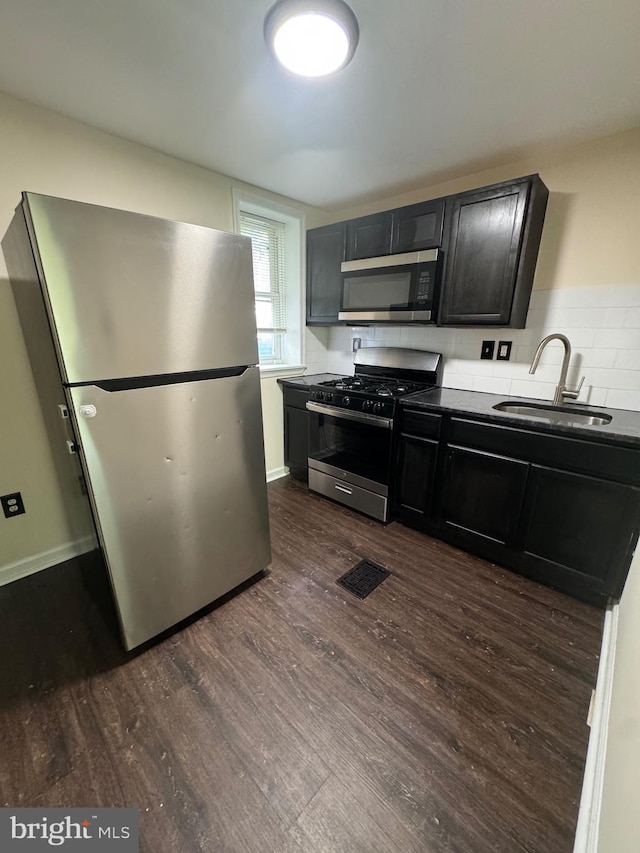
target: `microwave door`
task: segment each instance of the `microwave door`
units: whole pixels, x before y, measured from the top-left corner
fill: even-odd
[[[432,322],[433,281],[431,271],[426,267],[411,265],[402,267],[355,271],[343,275],[342,307],[338,319],[353,322]]]

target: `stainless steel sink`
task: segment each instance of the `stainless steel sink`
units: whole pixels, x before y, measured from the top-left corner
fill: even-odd
[[[550,405],[521,403],[512,403],[506,401],[492,406],[497,411],[539,419],[551,423],[559,423],[581,425],[598,426],[609,424],[612,420],[612,416],[601,412],[593,412],[589,413],[565,406],[559,407]]]

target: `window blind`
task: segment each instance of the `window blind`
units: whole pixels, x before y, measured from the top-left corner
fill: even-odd
[[[241,212],[240,217],[241,234],[251,238],[252,246],[254,282],[258,333],[284,333],[286,328],[285,261],[285,224],[262,216]]]

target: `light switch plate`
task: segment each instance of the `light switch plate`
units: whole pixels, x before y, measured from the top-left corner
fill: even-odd
[[[495,341],[491,340],[486,340],[482,342],[481,353],[481,359],[493,359],[495,347]]]

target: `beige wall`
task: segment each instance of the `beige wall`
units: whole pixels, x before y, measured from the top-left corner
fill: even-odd
[[[0,236],[5,232],[23,190],[55,195],[229,230],[233,230],[232,187],[255,188],[95,130],[0,93]],[[68,493],[63,498],[52,462],[4,263],[0,254],[0,387],[3,401],[0,452],[0,494],[21,490],[25,500],[27,514],[8,520],[0,516],[0,568],[61,547],[83,532],[90,533],[89,518],[82,513],[83,504]],[[280,391],[274,379],[263,379],[267,469],[282,468],[282,419]],[[310,228],[317,224],[321,212],[259,190],[261,194],[303,210]],[[69,517],[76,517],[75,530]]]
[[[427,186],[364,205],[332,211],[328,221],[335,221],[458,192],[527,174],[539,173],[550,191],[540,256],[534,287],[538,289],[636,284],[640,281],[640,242],[638,235],[640,220],[638,201],[640,194],[640,129],[579,145],[546,151],[533,158],[515,162],[437,185]]]

